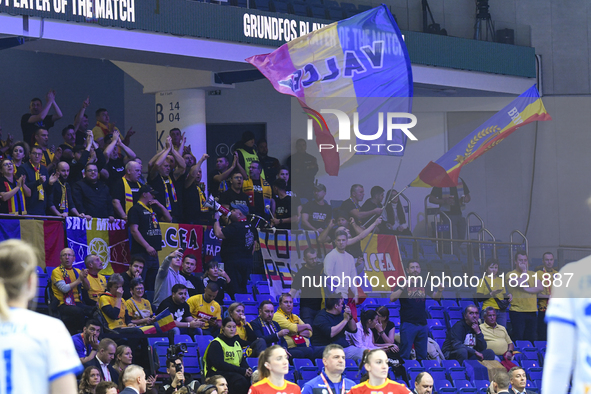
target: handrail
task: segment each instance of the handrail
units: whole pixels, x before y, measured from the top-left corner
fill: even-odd
[[[467,238],[471,239],[470,238],[470,217],[473,216],[477,218],[480,222],[481,226],[481,230],[485,228],[485,225],[484,221],[478,214],[474,212],[471,212],[467,214],[465,219],[466,223],[467,231]],[[477,238],[479,235],[478,233]]]
[[[402,192],[399,197],[401,197],[407,202],[408,210],[407,220],[408,226],[408,230],[409,228],[412,232],[412,228],[413,230],[412,221],[411,206],[411,202]]]
[[[437,207],[438,208],[432,207],[434,208],[429,208],[427,203],[430,196],[431,195],[427,195],[424,200],[424,205],[425,225],[425,234],[428,235],[430,234],[429,228],[429,224],[428,220],[429,216],[429,209],[440,209]],[[433,215],[436,216],[436,215],[437,214]]]
[[[436,217],[442,215],[448,220],[450,228],[449,232],[450,238],[451,239],[453,239],[453,225],[451,219],[445,212],[441,211],[440,211],[434,216]],[[437,222],[436,220],[435,227],[435,238],[438,238],[438,229]],[[454,254],[453,249],[453,242],[451,242],[450,247],[450,252],[452,255]]]
[[[487,233],[493,240],[493,242],[496,242],[496,239],[492,233],[487,229],[483,227],[479,232],[478,235],[478,240],[482,242],[484,242],[484,233]],[[480,243],[479,246],[479,260],[482,266],[484,262],[482,250]],[[496,260],[497,256],[497,251],[496,244],[493,244],[493,256]]]
[[[513,243],[513,234],[517,233],[518,234],[522,237],[525,242],[525,251],[528,256],[529,256],[529,245],[527,237],[520,231],[516,229],[517,230],[513,230],[510,234],[510,242]]]

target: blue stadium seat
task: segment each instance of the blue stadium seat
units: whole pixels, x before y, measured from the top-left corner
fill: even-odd
[[[447,369],[445,370],[452,371],[464,371],[465,373],[465,368],[459,364],[460,363],[456,360],[442,360],[442,366]]]
[[[396,328],[399,328],[400,326],[400,322],[401,324],[400,318],[393,318],[391,317],[390,319],[394,324]]]
[[[533,370],[529,372],[529,379],[533,381],[537,380],[541,380],[542,378],[543,372],[541,371],[533,371]]]
[[[488,380],[475,380],[474,383],[474,387],[478,389],[484,388],[488,388],[490,383]]]
[[[319,358],[315,359],[316,366],[317,366],[320,371],[324,368],[324,364],[322,359],[317,359]]]
[[[439,381],[434,381],[434,386],[435,390],[439,393],[456,393],[457,391],[453,386],[448,380],[437,380]]]
[[[340,9],[341,9],[341,7],[339,3],[337,1],[333,0],[324,0],[324,4],[327,8]]]
[[[257,305],[257,303],[253,295],[251,294],[242,294],[236,293],[235,295],[235,299],[237,302],[241,302],[246,305]]]
[[[436,360],[422,360],[421,363],[424,368],[440,368],[440,365],[438,361]]]
[[[287,14],[288,12],[289,6],[288,8],[288,3],[284,1],[274,0],[273,3],[274,8],[275,12]]]
[[[294,372],[295,371],[291,370],[284,376],[285,380],[292,381],[292,383],[295,379],[294,376]]]
[[[214,338],[212,336],[208,335],[196,335],[194,339],[199,353],[199,357],[201,357],[202,358],[205,353],[205,351],[211,342]]]
[[[525,360],[521,360],[521,365],[525,370],[525,371],[529,373],[533,371],[534,372],[538,372],[543,370],[541,367],[540,363],[536,360],[535,360],[523,359]]]
[[[547,342],[545,341],[534,341],[534,347],[535,347],[541,350],[542,349],[547,347]]]
[[[365,5],[359,4],[357,8],[360,13],[371,9],[374,8],[368,5]],[[433,240],[432,242],[434,242]]]
[[[345,361],[345,365],[346,369],[358,369],[358,366],[354,359],[346,359]]]
[[[445,307],[443,308],[452,307],[456,307],[458,306],[455,300],[446,299],[442,299],[444,300],[441,300],[441,306]]]
[[[437,329],[431,331],[431,336],[432,334],[433,339],[445,339],[446,337],[446,331],[443,329]]]
[[[517,349],[534,348],[533,344],[530,341],[526,340],[516,340],[515,342],[515,346]]]
[[[224,295],[223,301],[224,305],[229,305],[235,301],[231,298],[230,294],[226,293]]]
[[[294,14],[300,16],[309,16],[308,7],[305,3],[299,2],[293,2],[291,5]]]
[[[432,376],[434,380],[446,380],[447,378],[446,373],[443,371],[434,371],[432,367],[429,371],[429,372]]]
[[[442,309],[438,309],[434,310],[429,310],[429,315],[430,315],[432,319],[437,319],[441,321],[445,321],[445,315]],[[440,306],[439,308],[441,308]]]
[[[441,327],[445,328],[445,322],[439,319],[435,319],[431,318],[433,319],[427,319],[427,326],[431,327],[435,326],[436,327]]]
[[[453,371],[449,371],[449,376],[451,381],[460,380],[464,380],[466,379],[466,375],[465,371],[461,371],[451,370]]]
[[[247,356],[246,361],[248,365],[253,371],[257,369],[258,367],[258,358],[248,357]]]
[[[244,310],[245,315],[248,314],[258,314],[258,307],[254,305],[245,305]]]
[[[179,334],[174,336],[174,342],[175,344],[182,343],[194,343],[193,339],[188,335],[186,334]]]
[[[426,308],[429,310],[429,307],[437,307],[441,308],[438,310],[443,310],[443,306],[442,308],[438,301],[430,298],[427,298],[425,301]]]
[[[346,378],[353,380],[358,380],[359,378],[359,372],[358,370],[346,369],[344,373]]]
[[[259,281],[255,283],[255,286],[257,290],[257,293],[261,295],[264,294],[270,294],[270,290],[269,285],[267,281]]]
[[[300,370],[302,371],[298,371],[300,375],[302,380],[306,382],[318,376],[319,372],[320,371],[314,370]]]
[[[318,372],[318,367],[313,364],[311,360],[307,359],[293,359],[293,364],[296,370],[301,371],[313,371]]]

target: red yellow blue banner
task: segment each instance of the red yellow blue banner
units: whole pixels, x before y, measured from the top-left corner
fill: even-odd
[[[313,119],[309,123],[313,129],[325,164],[326,173],[337,176],[340,166],[356,154],[384,154],[403,155],[403,150],[388,150],[382,146],[394,144],[405,147],[406,135],[399,129],[388,130],[382,115],[392,113],[410,113],[412,104],[413,86],[410,59],[400,31],[386,5],[382,5],[295,39],[282,46],[272,53],[250,57],[246,60],[257,67],[279,92],[297,97],[305,112]],[[351,147],[358,144],[367,145],[368,149],[357,150]],[[341,144],[350,147],[342,150]],[[322,110],[339,111],[335,113]]]
[[[535,121],[544,121],[551,120],[551,116],[547,112],[537,90],[534,85],[504,108],[481,125],[447,152],[435,162],[430,162],[410,185],[417,187],[452,187],[457,186],[459,174],[463,166],[473,161],[500,143],[520,127]]]
[[[180,224],[174,223],[162,223],[161,221],[160,226],[162,234],[162,250],[158,252],[159,261],[162,262],[169,254],[178,249],[184,249],[183,256],[190,254],[196,256],[197,262],[195,272],[202,272],[203,235],[205,226],[199,225]]]
[[[21,239],[27,242],[36,248],[39,254],[39,266],[43,268],[47,266],[57,266],[60,264],[59,255],[65,244],[64,233],[64,224],[62,221],[50,220],[44,220],[18,219],[0,219],[0,241],[11,239]]]

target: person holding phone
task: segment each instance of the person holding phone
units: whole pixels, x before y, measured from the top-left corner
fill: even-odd
[[[163,300],[172,294],[172,287],[177,284],[185,285],[189,289],[194,289],[193,284],[184,277],[181,273],[183,249],[177,249],[168,255],[161,264],[156,277],[155,284],[155,290],[153,303],[155,308],[157,308]]]

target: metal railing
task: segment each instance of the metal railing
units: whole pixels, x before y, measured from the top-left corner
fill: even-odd
[[[486,228],[485,225],[484,221],[477,213],[473,212],[469,212],[466,216],[465,221],[466,219],[467,237],[469,239],[471,239],[471,234],[476,232],[477,236],[477,240],[479,237],[479,233],[481,230]],[[470,220],[471,217],[475,217],[480,223],[480,227],[477,231],[473,232],[471,231]]]
[[[513,244],[513,238],[514,234],[517,234],[521,236],[524,241],[525,245],[525,251],[528,256],[529,256],[529,245],[527,237],[520,231],[516,229],[517,230],[513,230],[510,234],[510,243]],[[518,244],[519,246],[523,245],[523,241],[522,243]]]

